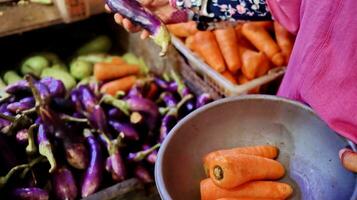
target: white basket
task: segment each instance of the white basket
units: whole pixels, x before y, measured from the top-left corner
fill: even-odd
[[[235,85],[233,84],[220,74],[214,70],[201,59],[193,52],[185,46],[181,40],[174,36],[172,36],[172,42],[175,47],[186,57],[190,65],[194,68],[196,72],[200,74],[209,85],[222,95],[227,96],[235,96],[239,95],[246,94],[251,90],[257,87],[262,86],[270,82],[275,80],[285,74],[286,67],[280,67],[272,69],[265,75],[250,81],[244,84],[240,85]]]

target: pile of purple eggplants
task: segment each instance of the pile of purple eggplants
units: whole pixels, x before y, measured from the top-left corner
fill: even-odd
[[[94,82],[78,86],[67,92],[62,82],[52,78],[39,79],[31,75],[26,75],[25,79],[4,87],[0,103],[0,193],[6,195],[6,199],[32,199],[36,200],[57,199],[65,199],[69,200],[83,198],[114,184],[134,177],[145,183],[153,183],[153,170],[160,145],[178,121],[194,110],[212,101],[209,94],[194,95],[176,73],[172,71],[165,79],[161,76],[151,75],[139,80],[133,88],[126,94],[119,94],[115,97],[99,93],[98,84]]]

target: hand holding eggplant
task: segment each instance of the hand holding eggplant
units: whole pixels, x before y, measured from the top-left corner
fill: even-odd
[[[163,56],[166,52],[170,43],[170,35],[164,24],[161,20],[168,21],[171,15],[175,10],[169,4],[169,0],[158,0],[142,1],[142,4],[136,1],[130,0],[107,0],[107,4],[106,8],[118,14],[115,15],[115,19],[118,24],[122,24],[127,30],[132,32],[136,32],[140,30],[139,26],[147,31],[142,33],[142,38],[150,36],[154,41],[157,44],[162,48],[160,55]],[[148,10],[146,10],[141,6],[144,5]],[[149,10],[154,11],[153,15]],[[157,17],[159,15],[160,19]]]

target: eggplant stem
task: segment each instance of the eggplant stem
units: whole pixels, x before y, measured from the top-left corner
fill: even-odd
[[[2,113],[0,113],[0,118],[4,119],[13,123],[14,122],[18,119],[15,117],[6,115]]]
[[[37,112],[37,110],[36,106],[27,110],[22,111],[22,114],[27,115],[33,114],[33,113]]]
[[[39,107],[44,105],[44,102],[42,100],[38,90],[36,88],[34,84],[34,78],[32,76],[28,75],[26,75],[25,78],[29,84],[29,86],[32,92],[35,99],[35,108],[38,109]]]
[[[130,116],[130,122],[134,124],[137,124],[143,120],[143,116],[138,112],[133,112]]]
[[[88,119],[84,118],[79,118],[64,114],[62,114],[61,117],[62,120],[69,122],[73,122],[84,123],[88,123]]]
[[[0,177],[0,189],[4,187],[7,183],[10,178],[17,172],[23,169],[25,169],[33,167],[33,166],[41,161],[43,157],[38,157],[29,163],[25,164],[18,165],[14,167],[4,176]]]
[[[160,143],[159,143],[155,145],[149,149],[139,152],[137,154],[133,160],[137,162],[142,161],[144,159],[153,152],[158,149],[161,145]]]
[[[129,107],[128,103],[122,100],[117,99],[112,96],[108,95],[104,95],[100,101],[101,103],[105,103],[113,106],[119,109],[125,114],[128,116],[130,115]]]
[[[171,74],[170,72],[172,78],[177,84],[179,94],[183,97],[184,95],[182,91],[186,88],[185,84],[184,83],[178,74],[173,70],[171,70]]]
[[[32,124],[28,130],[28,144],[26,148],[26,153],[30,155],[34,155],[32,154],[36,153],[37,149],[35,142],[34,135],[34,129],[39,127],[38,126],[37,124],[33,124],[33,126]]]

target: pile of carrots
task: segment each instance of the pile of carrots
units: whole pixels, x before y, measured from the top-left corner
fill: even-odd
[[[208,178],[202,180],[200,184],[201,200],[256,200],[260,199],[269,200],[277,199],[281,200],[286,199],[292,195],[293,191],[292,187],[285,183],[274,181],[283,177],[285,173],[283,165],[274,159],[278,156],[278,147],[267,145],[265,146],[239,147],[237,148],[215,151],[210,153],[203,158],[204,168]]]
[[[194,52],[211,67],[227,79],[234,84],[243,84],[266,74],[272,68],[277,67],[286,66],[293,48],[294,40],[294,36],[284,29],[281,25],[276,22],[271,21],[263,22],[250,22],[242,24],[238,24],[234,27],[230,26],[212,31],[197,31],[195,22],[191,21],[190,22],[168,25],[168,29],[175,36],[182,39],[190,50]]]
[[[139,65],[131,64],[126,63],[121,57],[117,56],[113,56],[109,62],[99,62],[94,65],[94,76],[98,82],[99,81],[104,82],[100,89],[102,93],[110,94],[114,96],[118,91],[128,92],[132,87],[136,83],[137,77],[140,73],[140,69]]]

